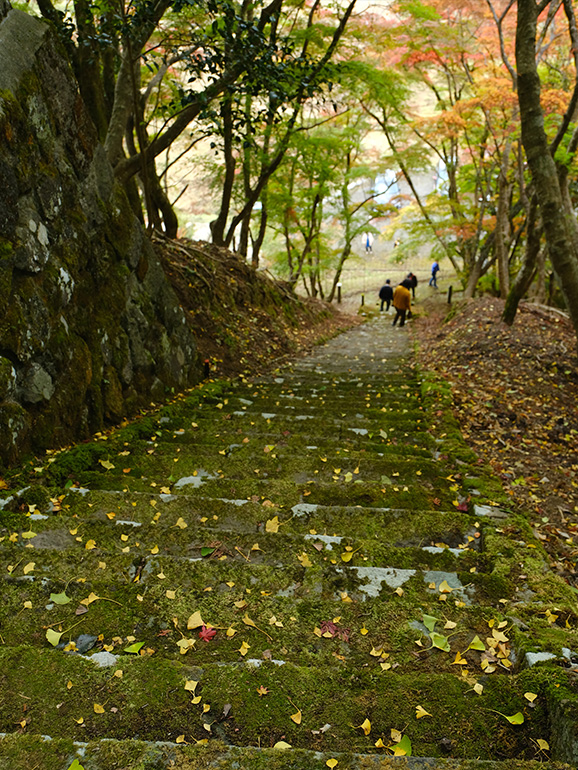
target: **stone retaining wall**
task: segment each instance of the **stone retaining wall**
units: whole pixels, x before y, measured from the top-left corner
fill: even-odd
[[[199,377],[194,337],[143,230],[115,179],[81,98],[71,70],[50,27],[42,21],[10,7],[6,0],[0,0],[0,253],[0,463],[12,463],[25,452],[63,444],[84,437],[149,403],[163,399],[171,389],[181,390]]]

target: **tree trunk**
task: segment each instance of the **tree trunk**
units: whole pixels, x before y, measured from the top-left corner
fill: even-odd
[[[506,241],[508,225],[509,199],[511,187],[507,179],[509,164],[511,141],[507,140],[503,151],[499,177],[498,201],[496,223],[496,234],[495,245],[501,298],[506,299],[509,293],[510,285],[508,250],[506,246]]]
[[[220,209],[216,220],[212,221],[210,225],[213,243],[219,246],[230,245],[225,243],[225,230],[229,213],[232,195],[234,180],[236,163],[233,152],[233,123],[232,110],[230,98],[226,98],[223,102],[221,110],[223,121],[224,152],[225,166],[225,175],[222,192]]]
[[[476,286],[482,274],[482,261],[479,257],[474,263],[468,275],[466,286],[464,290],[464,297],[469,299],[474,297]]]
[[[531,295],[534,301],[540,304],[546,304],[547,297],[546,278],[546,252],[545,248],[542,248],[539,253],[536,262],[536,279],[534,288]]]
[[[541,232],[536,223],[537,209],[536,196],[532,196],[528,218],[526,249],[522,266],[515,279],[507,296],[502,319],[508,326],[513,324],[519,303],[526,293],[535,274],[537,261],[541,245]]]
[[[540,82],[535,59],[537,18],[537,8],[535,0],[518,0],[516,43],[516,58],[518,74],[518,94],[523,142],[541,212],[548,252],[554,269],[559,279],[575,331],[578,336],[578,256],[575,245],[573,224],[569,221],[555,163],[550,152],[544,126],[544,119],[540,99]]]
[[[108,128],[108,118],[105,95],[101,75],[101,64],[97,46],[93,45],[89,46],[88,41],[96,38],[97,33],[94,27],[94,20],[91,6],[84,0],[75,0],[74,5],[79,39],[85,42],[77,47],[74,59],[75,70],[81,94],[93,121],[97,129],[99,140],[104,142]]]
[[[335,272],[331,289],[327,299],[328,302],[332,302],[335,296],[344,265],[351,253],[351,242],[345,244],[345,246],[340,257],[338,265]]]

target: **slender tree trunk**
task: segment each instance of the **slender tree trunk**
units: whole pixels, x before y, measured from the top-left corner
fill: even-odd
[[[536,196],[533,196],[530,205],[530,209],[528,217],[526,249],[522,266],[515,279],[507,296],[502,318],[507,325],[512,325],[520,302],[526,293],[531,283],[535,273],[537,259],[541,249],[541,232],[536,222],[537,212]]]
[[[96,127],[100,141],[104,141],[108,130],[108,119],[105,96],[100,69],[100,58],[98,50],[94,45],[89,46],[88,41],[97,37],[91,7],[85,0],[75,0],[74,5],[79,40],[86,41],[77,47],[74,59],[75,69],[81,94]]]
[[[495,245],[501,298],[506,300],[510,287],[508,251],[506,244],[507,232],[509,224],[508,217],[511,186],[508,181],[508,172],[511,146],[511,142],[508,138],[503,151],[498,186],[498,200],[496,224],[496,234]]]
[[[468,274],[467,282],[464,291],[464,297],[468,299],[474,297],[477,284],[482,274],[482,259],[477,259],[473,264]]]
[[[213,243],[219,246],[228,246],[230,242],[225,243],[225,230],[229,213],[233,188],[236,164],[233,152],[233,123],[232,110],[230,98],[226,98],[222,104],[221,113],[223,120],[223,125],[225,172],[219,213],[216,219],[210,223],[212,238]]]
[[[331,289],[327,299],[328,302],[332,302],[335,296],[338,284],[340,281],[344,264],[351,254],[351,242],[346,243],[341,255],[336,269],[334,275]]]
[[[518,8],[516,42],[516,58],[518,74],[518,92],[523,142],[541,212],[549,256],[561,284],[575,331],[578,336],[578,255],[575,248],[573,223],[569,221],[555,163],[550,152],[544,126],[544,121],[540,98],[540,81],[535,58],[537,19],[537,8],[535,0],[518,0]]]
[[[256,269],[259,267],[259,263],[260,251],[264,241],[268,218],[268,200],[267,189],[265,188],[261,197],[262,207],[260,215],[260,222],[258,234],[252,245],[252,259],[251,263],[253,268]]]
[[[547,299],[546,278],[546,248],[541,248],[536,261],[536,277],[535,286],[531,297],[538,303],[545,304]]]

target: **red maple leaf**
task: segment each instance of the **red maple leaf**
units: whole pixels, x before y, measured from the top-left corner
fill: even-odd
[[[216,634],[217,633],[216,629],[212,628],[207,628],[204,624],[199,632],[199,637],[207,642],[211,641]]]

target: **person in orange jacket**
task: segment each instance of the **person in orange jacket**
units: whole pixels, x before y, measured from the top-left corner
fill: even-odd
[[[404,327],[407,312],[411,313],[411,284],[409,280],[405,279],[395,288],[393,296],[393,305],[396,311],[396,314],[393,321],[393,326],[395,326],[399,318],[400,320],[400,327]]]

